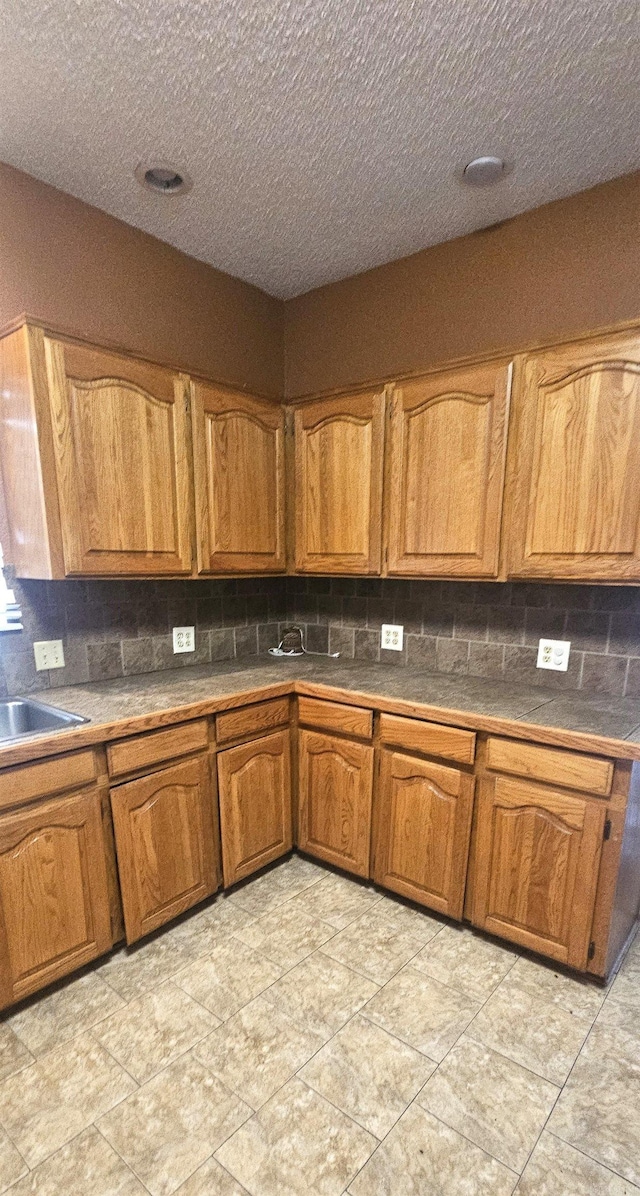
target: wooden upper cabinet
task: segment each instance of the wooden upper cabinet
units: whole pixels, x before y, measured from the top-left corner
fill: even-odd
[[[391,402],[388,490],[388,573],[401,575],[494,577],[498,575],[499,551],[511,366],[503,361],[435,374],[396,387]]]
[[[311,573],[374,574],[380,572],[385,405],[385,393],[373,392],[316,401],[299,406],[295,412],[295,567],[298,572]]]
[[[515,422],[510,471],[511,515],[507,536],[510,576],[596,580],[640,580],[640,336],[635,333],[598,338],[526,356],[519,365],[514,408]]]
[[[577,969],[584,969],[587,962],[606,812],[603,802],[509,778],[498,777],[481,781],[474,858],[472,920],[478,927]]]
[[[352,742],[337,736],[300,730],[298,738],[299,776],[298,846],[304,851],[361,876],[368,877],[370,870],[370,843],[372,808],[373,747],[368,744]]]
[[[130,943],[149,933],[213,893],[219,885],[217,835],[214,817],[215,792],[209,757],[205,753],[111,789],[111,803],[127,939]]]
[[[281,406],[203,382],[192,382],[192,414],[199,572],[279,572],[285,569],[285,527],[284,412]]]
[[[383,748],[378,788],[378,826],[376,839],[374,878],[379,884],[455,919],[462,917],[473,806],[475,778],[456,769],[416,758]]]
[[[61,797],[0,817],[0,1006],[11,1004],[110,950],[112,943],[109,897],[102,823],[100,791],[93,789]]]
[[[284,730],[220,752],[217,757],[223,870],[225,885],[233,884],[289,851],[292,846],[290,737],[289,730]]]
[[[169,370],[102,351],[45,338],[45,346],[65,569],[67,575],[108,575],[183,574],[191,571],[189,468],[186,429],[186,380]]]

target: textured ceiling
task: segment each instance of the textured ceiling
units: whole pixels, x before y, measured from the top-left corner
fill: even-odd
[[[287,297],[488,224],[636,168],[640,157],[640,10],[635,0],[186,0],[3,0],[0,10],[0,158],[278,296]],[[133,179],[136,164],[165,159],[191,173],[195,184],[188,196],[168,198],[147,193]],[[515,162],[514,172],[494,189],[473,191],[456,181],[455,169],[478,153],[497,153]]]

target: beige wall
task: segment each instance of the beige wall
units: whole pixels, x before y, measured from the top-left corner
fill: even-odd
[[[393,377],[459,357],[496,350],[512,350],[573,335],[640,316],[640,171],[529,212],[494,228],[460,238],[293,299],[285,304],[285,390],[288,397]]]
[[[0,163],[0,328],[23,312],[97,342],[108,341],[157,360],[166,361],[228,383],[280,398],[283,384],[282,303],[251,286],[190,257],[168,245],[24,173]]]

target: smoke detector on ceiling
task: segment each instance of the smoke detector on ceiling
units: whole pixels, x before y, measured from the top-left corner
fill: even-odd
[[[137,180],[143,187],[157,194],[168,196],[182,195],[191,190],[193,184],[189,175],[184,170],[178,170],[173,166],[164,162],[151,166],[144,163],[139,164],[134,173]]]
[[[512,164],[497,156],[489,155],[483,155],[475,158],[460,167],[457,173],[459,178],[468,185],[479,187],[490,186],[502,180],[513,169]]]

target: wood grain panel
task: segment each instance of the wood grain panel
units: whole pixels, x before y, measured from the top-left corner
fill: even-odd
[[[390,464],[388,483],[388,572],[397,575],[497,577],[506,450],[506,439],[511,365],[503,361],[428,376],[397,386],[391,399]]]
[[[109,353],[45,339],[66,574],[73,575],[153,575],[189,573],[191,568],[190,517],[191,504],[186,415],[186,379],[158,367]]]
[[[462,763],[474,763],[476,736],[473,732],[439,724],[398,717],[392,715],[382,714],[380,718],[380,736],[382,742],[440,757]]]
[[[42,803],[30,810],[11,813],[0,818],[0,1000],[3,1006],[13,1003],[108,951],[112,943],[109,899],[99,793],[96,789]]]
[[[0,808],[5,808],[17,804],[21,804],[65,790],[70,790],[87,784],[94,780],[97,775],[97,761],[93,751],[85,750],[56,757],[6,770],[0,771]]]
[[[290,740],[289,731],[282,731],[221,752],[217,756],[224,884],[230,885],[257,870],[290,850],[292,845]]]
[[[562,346],[523,358],[515,401],[514,452],[511,468],[512,505],[508,545],[509,574],[520,577],[570,578],[607,581],[640,579],[640,336],[635,332]]]
[[[373,749],[370,745],[352,742],[335,736],[300,730],[298,737],[298,798],[298,846],[304,851],[361,876],[369,876],[372,805]]]
[[[586,967],[595,899],[606,809],[603,804],[525,782],[499,777],[480,781],[474,877],[473,922],[484,929],[582,971]]]
[[[216,737],[219,744],[224,743],[236,738],[260,734],[288,723],[290,715],[290,700],[285,697],[248,706],[239,709],[221,713],[216,716]]]
[[[611,791],[613,776],[613,762],[602,758],[583,756],[545,747],[490,737],[487,742],[487,768],[588,792],[606,797]]]
[[[317,573],[379,573],[381,566],[381,536],[385,393],[368,392],[304,404],[295,411],[295,567],[298,572]]]
[[[375,853],[374,878],[379,884],[455,919],[462,917],[473,806],[475,778],[460,771],[414,758],[388,749],[383,749],[376,799],[378,806],[378,831]]]
[[[345,704],[319,701],[311,698],[300,697],[298,701],[298,710],[299,722],[331,731],[335,731],[361,738],[371,739],[373,732],[373,711]]]
[[[109,774],[113,776],[119,776],[168,760],[190,753],[206,749],[208,745],[208,725],[206,720],[201,720],[180,724],[166,730],[162,730],[129,739],[121,740],[107,746],[107,758]]]
[[[203,755],[111,789],[111,798],[118,866],[123,902],[127,942],[131,943],[167,922],[214,892],[219,883],[214,822],[214,806],[215,794],[208,755]]]
[[[280,572],[285,570],[285,522],[284,411],[279,407],[237,392],[202,382],[193,382],[192,387],[192,417],[199,572]]]

